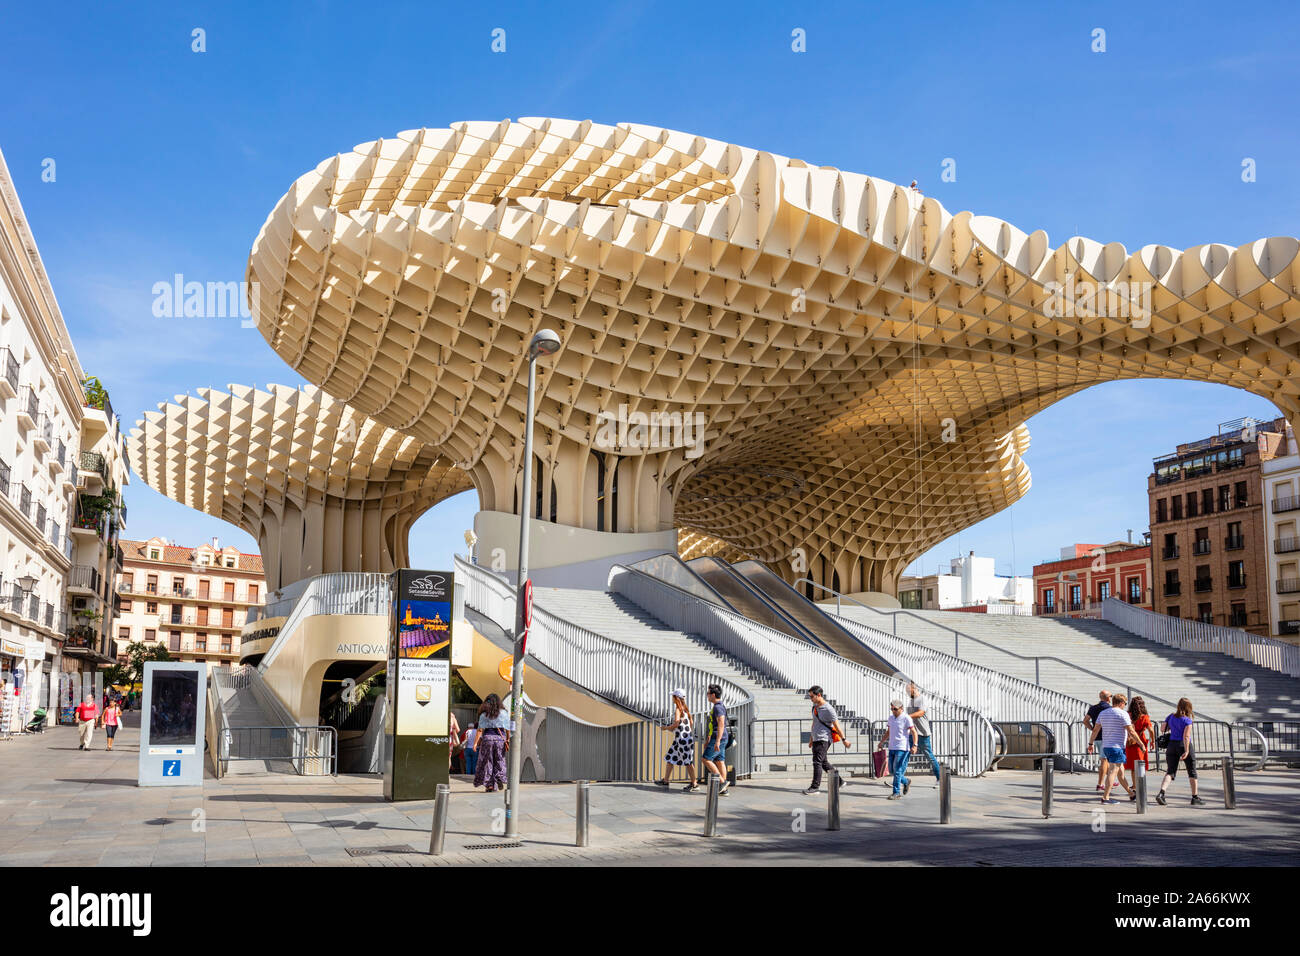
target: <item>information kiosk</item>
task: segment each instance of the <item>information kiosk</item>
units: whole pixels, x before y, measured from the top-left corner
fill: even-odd
[[[146,662],[144,671],[138,779],[139,786],[202,786],[205,758],[204,750],[207,682],[207,664],[199,662]]]

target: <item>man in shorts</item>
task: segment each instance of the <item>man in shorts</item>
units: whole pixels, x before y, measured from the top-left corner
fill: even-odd
[[[1111,696],[1111,706],[1099,713],[1088,748],[1090,754],[1100,737],[1102,761],[1102,772],[1105,781],[1101,799],[1102,804],[1110,804],[1109,794],[1125,763],[1125,747],[1130,743],[1139,743],[1138,738],[1132,728],[1132,721],[1124,707],[1127,702],[1125,695],[1117,693]]]
[[[725,753],[727,738],[727,709],[721,701],[722,693],[720,685],[709,685],[707,695],[710,708],[702,761],[707,771],[717,774],[720,779],[720,795],[728,795],[730,783],[727,776]]]

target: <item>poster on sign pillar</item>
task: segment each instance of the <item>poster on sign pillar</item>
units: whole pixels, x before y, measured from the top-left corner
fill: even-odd
[[[451,744],[449,737],[451,644],[453,573],[402,569],[391,574],[392,596],[388,658],[384,797],[390,801],[432,799],[436,794],[436,785],[449,782],[449,759]]]

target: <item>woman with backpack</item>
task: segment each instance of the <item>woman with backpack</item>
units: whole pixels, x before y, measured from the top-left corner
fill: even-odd
[[[693,732],[693,717],[686,701],[685,689],[680,688],[672,690],[672,701],[675,711],[674,720],[662,728],[666,731],[674,731],[674,738],[666,756],[666,765],[664,777],[655,783],[666,788],[670,786],[670,779],[675,767],[686,767],[689,775],[689,784],[684,788],[687,793],[699,792],[700,788],[696,780],[695,761],[695,744]]]
[[[1165,734],[1156,742],[1166,748],[1167,771],[1156,797],[1157,804],[1167,806],[1166,790],[1177,774],[1179,762],[1185,760],[1187,773],[1190,783],[1192,805],[1202,805],[1206,802],[1198,796],[1198,785],[1192,737],[1192,726],[1194,719],[1192,704],[1187,697],[1179,699],[1175,713],[1170,714],[1164,721]]]

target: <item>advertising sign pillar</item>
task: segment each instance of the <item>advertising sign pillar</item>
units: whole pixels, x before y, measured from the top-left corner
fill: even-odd
[[[399,570],[391,574],[392,596],[386,689],[387,707],[385,727],[384,798],[390,801],[434,799],[439,784],[448,784],[451,742],[449,736],[451,653],[451,626],[454,580],[452,572]]]

